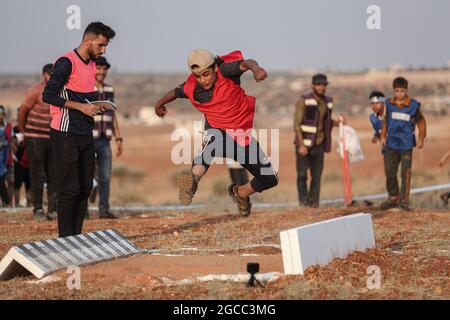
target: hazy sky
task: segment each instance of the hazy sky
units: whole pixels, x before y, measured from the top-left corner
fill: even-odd
[[[329,0],[317,1],[283,0],[230,0],[226,1],[208,0],[39,0],[0,0],[0,72],[34,72],[61,55],[79,44],[83,30],[89,22],[99,20],[111,26],[118,34],[110,44],[106,56],[118,71],[142,72],[147,71],[186,71],[186,57],[191,50],[200,47],[205,47],[216,53],[224,53],[237,49],[243,50],[244,56],[254,58],[269,70],[290,70],[296,68],[322,68],[330,67],[342,70],[356,70],[368,67],[383,67],[396,63],[406,66],[445,66],[450,58],[450,0]],[[367,7],[373,3],[381,7],[381,30],[369,31],[366,26]],[[81,8],[81,30],[70,30],[66,27],[67,7],[74,4]]]

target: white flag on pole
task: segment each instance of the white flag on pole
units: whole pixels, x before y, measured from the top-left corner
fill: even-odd
[[[337,151],[343,159],[344,152],[343,139],[345,139],[345,146],[348,153],[348,158],[350,163],[352,163],[364,160],[364,156],[359,140],[358,136],[353,128],[346,125],[342,125],[342,129],[340,131],[339,147]]]

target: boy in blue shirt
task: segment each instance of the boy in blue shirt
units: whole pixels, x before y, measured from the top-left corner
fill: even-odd
[[[421,104],[416,100],[408,96],[408,82],[404,77],[399,77],[393,80],[394,97],[385,100],[386,108],[381,134],[381,141],[382,145],[385,149],[384,158],[384,163],[386,178],[386,185],[389,197],[380,207],[383,210],[398,207],[403,210],[409,211],[409,195],[411,182],[412,152],[414,147],[423,148],[426,135],[426,124],[425,119],[421,111]],[[397,177],[397,173],[401,163],[401,178],[402,182],[400,191]],[[415,129],[417,125],[419,131],[417,145],[416,140]]]
[[[381,140],[381,131],[383,122],[383,118],[385,106],[385,96],[382,92],[378,91],[373,91],[370,95],[369,100],[373,113],[371,113],[369,119],[371,124],[374,131],[374,134],[372,138],[372,143],[376,143]]]

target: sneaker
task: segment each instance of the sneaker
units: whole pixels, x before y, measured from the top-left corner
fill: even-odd
[[[228,189],[229,194],[236,203],[237,204],[239,213],[244,216],[248,216],[251,212],[252,205],[250,201],[250,197],[245,198],[247,199],[242,199],[238,194],[238,186],[234,184],[231,184]]]
[[[48,220],[53,221],[57,220],[57,218],[58,216],[56,211],[52,211],[52,212],[47,213],[47,216]]]
[[[380,209],[383,210],[387,210],[398,207],[399,205],[398,201],[390,199],[388,199],[380,205]]]
[[[116,215],[109,211],[105,211],[107,212],[103,212],[99,214],[99,219],[118,219],[118,217]]]
[[[35,210],[32,211],[34,212],[33,219],[36,221],[40,222],[44,221],[48,221],[48,220],[47,216],[42,208]]]
[[[186,169],[181,172],[177,178],[177,182],[179,189],[179,200],[182,205],[187,205],[191,204],[193,196],[197,190],[197,184],[194,179],[194,175],[193,175],[191,170],[190,169]]]

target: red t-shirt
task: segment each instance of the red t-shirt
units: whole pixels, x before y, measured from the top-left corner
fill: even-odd
[[[248,145],[251,140],[251,133],[255,110],[255,98],[247,95],[242,87],[230,79],[223,76],[219,69],[217,73],[217,78],[211,100],[205,103],[199,103],[194,98],[194,92],[197,81],[194,75],[191,74],[184,85],[184,91],[195,108],[204,114],[209,124],[214,128],[225,130],[236,141],[243,146]],[[226,62],[231,62],[244,59],[240,51],[235,51],[227,55],[219,57]]]

